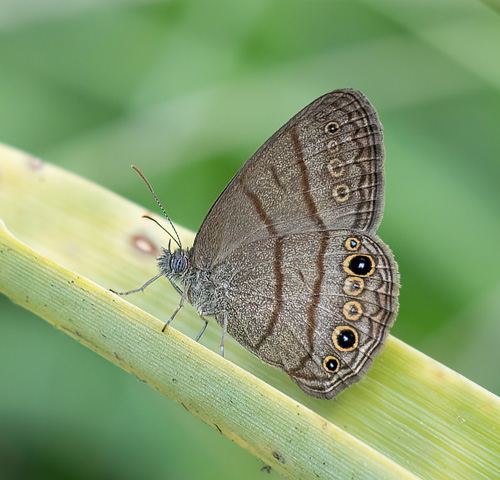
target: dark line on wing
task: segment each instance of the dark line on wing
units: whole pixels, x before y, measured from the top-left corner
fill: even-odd
[[[302,193],[311,217],[322,231],[320,246],[316,258],[316,277],[310,302],[307,312],[307,338],[310,349],[313,349],[313,338],[316,325],[316,311],[320,297],[324,274],[324,256],[328,247],[329,236],[324,223],[317,210],[317,207],[311,194],[308,174],[301,145],[296,130],[292,128],[291,136],[295,151],[302,182]]]
[[[310,193],[310,188],[309,177],[307,171],[307,167],[304,161],[304,157],[301,145],[295,127],[291,131],[291,136],[297,160],[297,163],[301,177],[302,185],[302,193],[311,217],[315,220],[317,224],[321,229],[327,228],[318,213],[316,205]]]
[[[313,338],[316,325],[316,311],[320,298],[321,290],[324,277],[324,257],[328,246],[329,238],[329,232],[321,232],[321,241],[319,251],[316,258],[316,269],[317,271],[313,289],[312,300],[308,309],[307,337],[311,348],[313,347]]]
[[[283,297],[283,275],[282,271],[283,243],[283,237],[277,237],[274,249],[274,272],[276,283],[275,287],[274,306],[269,322],[265,330],[256,344],[254,348],[258,351],[263,343],[273,332],[276,326],[282,305]]]
[[[276,235],[276,230],[271,220],[267,215],[258,197],[253,193],[242,183],[242,188],[244,193],[245,193],[252,203],[261,220],[265,223],[267,229],[272,236]]]
[[[274,165],[270,167],[270,168],[273,178],[275,182],[279,187],[282,190],[284,190],[284,187],[282,183],[279,178],[278,174]]]
[[[324,275],[324,258],[330,237],[328,230],[320,233],[322,236],[319,250],[316,261],[317,274],[312,293],[311,298],[312,299],[307,311],[308,322],[307,323],[306,336],[310,350],[310,351],[300,358],[298,365],[286,372],[290,375],[298,377],[297,373],[304,368],[309,358],[312,358],[313,342],[314,333],[316,328],[316,311],[318,307]]]
[[[267,215],[258,197],[249,190],[242,184],[243,191],[251,201],[256,211],[261,219],[265,224],[270,236],[275,237],[274,256],[274,260],[273,264],[276,283],[274,293],[274,307],[268,324],[266,329],[257,343],[254,348],[258,351],[262,344],[273,332],[276,325],[282,307],[283,293],[283,275],[282,271],[283,253],[283,237],[278,237],[276,229],[272,221]]]

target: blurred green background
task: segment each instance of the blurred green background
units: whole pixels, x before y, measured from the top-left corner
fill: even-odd
[[[482,3],[474,0],[376,1],[210,0],[159,1],[135,0],[0,0],[0,141],[25,150],[101,184],[149,208],[155,207],[144,185],[128,167],[134,162],[148,175],[173,220],[196,231],[215,198],[244,161],[289,118],[316,97],[336,88],[354,87],[363,91],[377,107],[385,129],[387,186],[385,215],[379,234],[394,250],[402,275],[401,310],[393,335],[500,395],[500,262],[498,253],[500,226],[500,19],[497,2]],[[0,301],[0,479],[136,479],[230,479],[279,478],[277,472],[261,473],[263,463],[157,393],[3,297]]]

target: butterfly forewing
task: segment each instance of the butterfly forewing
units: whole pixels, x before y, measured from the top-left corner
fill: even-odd
[[[381,218],[383,206],[383,158],[382,129],[375,110],[364,96],[358,91],[347,89],[336,91],[319,98],[301,111],[263,145],[238,172],[212,207],[197,235],[194,245],[193,262],[200,267],[209,266],[219,261],[240,245],[271,236],[283,236],[291,233],[349,228],[365,232],[374,232]]]

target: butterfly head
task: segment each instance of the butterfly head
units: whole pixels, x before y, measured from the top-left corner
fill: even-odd
[[[160,271],[164,276],[170,279],[181,279],[187,274],[190,269],[189,250],[186,250],[179,248],[173,251],[169,249],[163,248],[163,253],[159,256],[157,260]]]

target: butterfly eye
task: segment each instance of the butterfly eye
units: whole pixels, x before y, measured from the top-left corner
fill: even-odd
[[[327,356],[323,361],[323,366],[326,371],[332,373],[336,373],[340,368],[340,363],[338,359],[336,357],[332,356]]]
[[[373,258],[369,255],[349,255],[345,260],[343,264],[344,270],[347,273],[351,275],[362,276],[368,276],[373,274],[375,270],[375,264]]]
[[[358,334],[356,330],[351,327],[347,326],[340,326],[335,329],[332,337],[334,344],[336,348],[342,351],[351,351],[355,349],[358,345]]]
[[[332,134],[338,131],[339,127],[339,125],[338,123],[333,121],[334,122],[328,122],[325,126],[325,133],[330,134]]]
[[[174,255],[176,254],[172,255],[171,266],[172,272],[179,273],[181,273],[185,271],[187,267],[187,258],[183,255]]]

